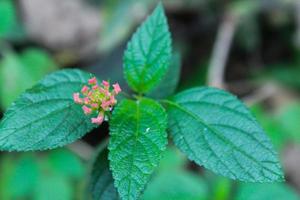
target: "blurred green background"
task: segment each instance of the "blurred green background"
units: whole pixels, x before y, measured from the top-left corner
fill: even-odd
[[[178,91],[195,86],[208,85],[227,89],[241,98],[251,109],[270,137],[279,154],[286,176],[286,183],[261,184],[243,183],[218,176],[190,162],[170,143],[159,168],[154,175],[146,189],[142,199],[147,200],[290,200],[300,199],[300,0],[163,0],[174,43],[173,67],[170,72],[174,74],[174,83],[178,74]],[[128,90],[122,74],[122,56],[126,43],[136,28],[159,1],[152,0],[0,0],[0,118],[15,98],[47,74],[63,68],[79,68],[94,73],[100,78],[118,81],[124,90]],[[92,163],[98,145],[108,137],[108,126],[104,124],[86,136],[80,141],[63,148],[45,152],[13,153],[0,152],[0,200],[82,200],[91,199],[87,184]],[[154,91],[151,95],[157,98],[161,98],[161,90]],[[171,94],[173,89],[166,85],[169,89]]]

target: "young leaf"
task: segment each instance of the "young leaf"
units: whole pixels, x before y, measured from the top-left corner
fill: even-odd
[[[94,127],[90,121],[90,117],[86,116],[82,113],[81,107],[73,102],[72,94],[80,90],[82,85],[86,83],[90,75],[79,70],[63,70],[49,75],[32,88],[28,90],[20,96],[6,112],[3,119],[0,124],[0,150],[18,151],[41,150],[50,149],[65,145],[78,139],[84,135]]]
[[[211,88],[203,87],[188,90],[179,94],[174,97],[174,101],[167,101],[168,105],[169,122],[170,132],[174,139],[175,143],[190,159],[203,166],[219,174],[238,180],[254,182],[269,182],[282,180],[283,176],[277,156],[269,140],[262,129],[248,110],[236,97],[222,90]]]
[[[177,87],[179,81],[181,68],[181,60],[180,55],[177,51],[177,53],[173,54],[171,63],[169,68],[168,69],[168,70],[164,77],[156,88],[149,93],[148,96],[151,97],[158,99],[166,98],[174,93]]]
[[[110,125],[110,133],[111,137],[109,145],[109,153],[110,167],[112,171],[116,186],[120,195],[123,200],[137,200],[155,168],[158,164],[167,143],[167,136],[166,132],[167,118],[165,111],[159,104],[152,100],[148,99],[142,99],[137,101],[128,100],[124,100],[118,105],[113,113]]]
[[[164,12],[163,7],[160,3],[152,14],[141,26],[133,36],[131,40],[128,44],[124,57],[124,69],[125,77],[130,87],[135,91],[140,93],[144,93],[148,92],[156,86],[157,86],[166,73],[170,63],[171,53],[171,40],[170,33],[168,29],[167,21]]]
[[[111,172],[109,169],[108,156],[108,151],[105,147],[101,147],[99,152],[94,162],[93,166],[89,183],[89,191],[91,194],[93,200],[118,200],[120,199],[116,189],[114,186],[113,179]]]

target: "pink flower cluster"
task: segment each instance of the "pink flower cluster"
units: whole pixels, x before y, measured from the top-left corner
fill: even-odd
[[[94,112],[98,113],[96,118],[91,118],[92,123],[100,125],[104,120],[105,116],[105,112],[107,112],[111,111],[113,107],[117,102],[115,98],[116,95],[120,92],[121,92],[121,89],[118,83],[114,84],[113,83],[113,88],[111,91],[109,82],[103,80],[101,85],[98,85],[97,80],[94,76],[93,78],[89,79],[88,82],[88,86],[84,85],[81,90],[81,94],[79,93],[75,93],[73,94],[73,98],[75,103],[83,105],[82,107],[83,111],[86,115],[90,115]]]

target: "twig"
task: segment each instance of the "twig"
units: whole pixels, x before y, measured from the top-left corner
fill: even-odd
[[[91,159],[95,150],[93,147],[86,143],[82,141],[78,141],[69,145],[68,146],[69,149],[76,154],[85,161],[87,161]]]
[[[276,85],[272,83],[267,83],[256,90],[253,94],[248,96],[242,99],[248,106],[254,105],[267,99],[275,95],[278,91],[278,89]]]
[[[225,88],[224,78],[226,62],[227,62],[228,56],[230,49],[231,43],[238,23],[237,22],[236,16],[233,15],[229,12],[227,12],[219,28],[217,35],[216,41],[214,45],[212,55],[209,66],[208,77],[208,85],[215,87],[221,88]]]

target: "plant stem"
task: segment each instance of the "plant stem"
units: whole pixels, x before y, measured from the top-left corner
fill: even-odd
[[[231,14],[231,12],[227,12],[227,14],[225,14],[224,18],[219,28],[217,35],[216,41],[214,45],[212,55],[209,66],[208,77],[208,85],[215,87],[221,88],[225,88],[224,81],[224,77],[226,64],[232,41],[237,24],[237,20],[235,16],[236,15]]]
[[[71,151],[77,155],[82,159],[86,161],[90,160],[91,159],[95,149],[92,146],[85,142],[78,140],[78,141],[69,145],[68,146],[68,147]]]
[[[131,95],[127,93],[122,91],[121,94],[122,95],[127,98],[130,99],[132,99],[132,96]]]

